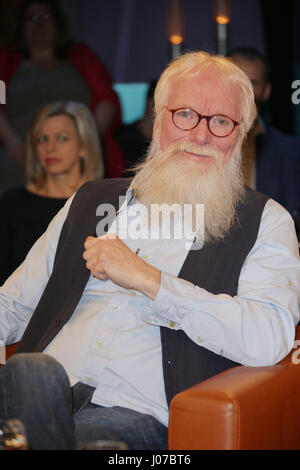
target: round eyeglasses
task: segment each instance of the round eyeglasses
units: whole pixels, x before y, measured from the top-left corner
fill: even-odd
[[[182,130],[191,130],[195,128],[204,117],[207,121],[208,129],[214,136],[221,137],[227,137],[232,133],[234,129],[239,123],[235,121],[229,117],[225,115],[218,115],[208,116],[202,115],[198,113],[192,109],[188,108],[170,109],[167,108],[172,115],[172,121],[176,127]]]

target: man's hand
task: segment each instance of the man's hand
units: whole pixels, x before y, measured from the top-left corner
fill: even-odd
[[[115,234],[111,233],[102,236],[98,238],[92,237],[87,238],[84,245],[85,249],[83,257],[86,261],[86,266],[94,277],[100,280],[105,280],[109,279],[118,285],[124,288],[138,290],[153,300],[156,298],[160,287],[161,272],[144,261],[136,254],[132,252],[122,240],[118,238]]]

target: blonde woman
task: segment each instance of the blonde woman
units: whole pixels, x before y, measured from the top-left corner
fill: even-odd
[[[33,122],[27,137],[26,162],[26,186],[11,189],[4,193],[0,200],[0,215],[1,219],[0,240],[5,249],[1,256],[0,267],[0,286],[7,278],[25,258],[29,250],[34,243],[45,230],[51,220],[65,203],[79,188],[85,182],[103,176],[104,168],[98,135],[94,120],[88,108],[83,103],[69,102],[60,102],[47,105],[40,110]]]

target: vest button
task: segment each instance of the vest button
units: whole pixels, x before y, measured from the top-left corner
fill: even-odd
[[[57,318],[55,321],[55,326],[58,327],[59,327],[61,323],[60,319]]]

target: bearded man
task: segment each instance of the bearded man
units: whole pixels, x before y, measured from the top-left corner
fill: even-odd
[[[240,164],[242,143],[256,116],[252,86],[246,75],[228,59],[199,52],[185,54],[172,62],[162,74],[155,91],[155,119],[152,144],[147,157],[137,170],[133,180],[110,180],[87,183],[67,203],[32,249],[25,261],[6,282],[0,292],[0,338],[7,344],[20,341],[17,352],[0,371],[0,418],[20,418],[25,424],[30,445],[34,449],[73,449],[80,442],[110,439],[125,442],[130,449],[167,449],[168,406],[175,394],[217,373],[240,364],[251,366],[273,365],[286,356],[293,346],[296,325],[299,320],[299,294],[300,266],[297,241],[293,222],[288,212],[273,200],[244,186],[240,174]],[[167,217],[156,217],[162,204],[173,208],[169,213],[173,229],[180,223],[190,226],[179,236],[165,236],[161,229]],[[204,206],[204,226],[195,222],[194,213],[185,218],[183,207],[195,207]],[[106,214],[117,209],[120,194],[126,197],[114,218]],[[104,234],[99,233],[106,223],[110,226]]]

